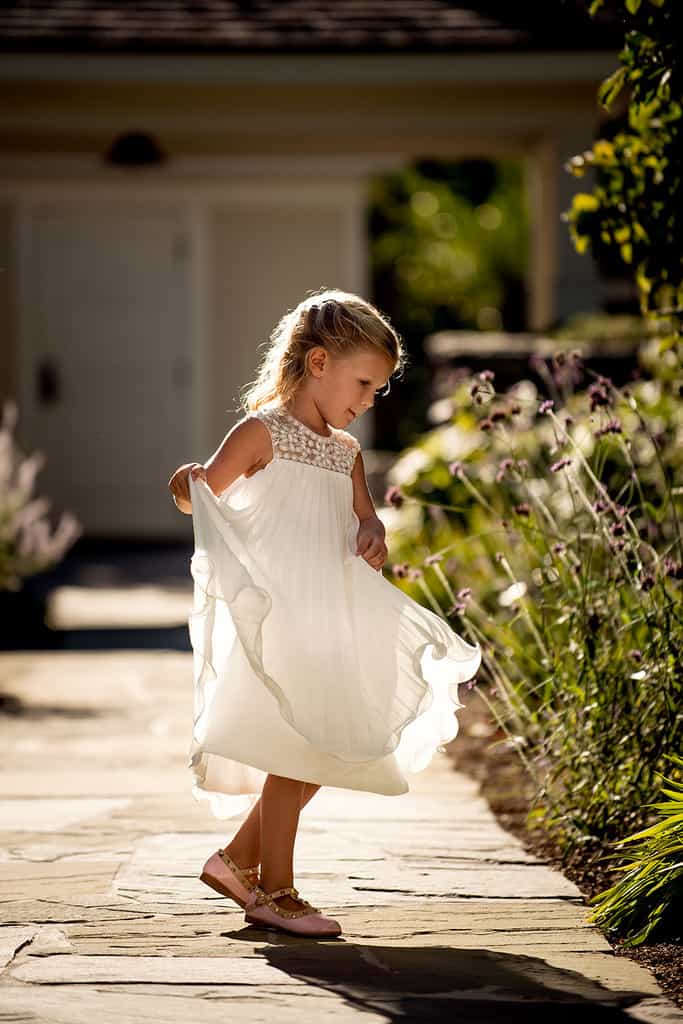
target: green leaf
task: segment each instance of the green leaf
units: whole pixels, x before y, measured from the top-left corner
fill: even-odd
[[[663,820],[646,829],[627,837],[620,842],[623,843],[631,842],[642,838],[655,836],[664,830],[672,827],[674,823],[683,822],[683,813],[680,813]]]
[[[629,12],[634,16],[637,12],[641,5],[642,0],[626,0],[626,7]]]
[[[598,100],[607,110],[609,108],[623,87],[626,75],[626,68],[622,66],[606,78],[601,84],[598,91]]]

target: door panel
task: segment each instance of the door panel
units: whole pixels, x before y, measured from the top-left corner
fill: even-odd
[[[187,458],[193,380],[193,358],[190,334],[190,263],[189,228],[180,203],[136,203],[128,201],[61,201],[35,203],[29,219],[21,316],[25,323],[21,356],[24,386],[23,411],[31,450],[41,449],[47,460],[36,481],[36,492],[51,497],[53,509],[70,508],[91,535],[152,536],[177,534],[179,517],[165,484],[174,467]]]

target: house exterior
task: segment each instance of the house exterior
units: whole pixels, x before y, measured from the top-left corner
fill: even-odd
[[[578,1],[545,4],[543,16],[526,4],[339,1],[328,8],[306,0],[198,3],[60,2],[5,3],[0,13],[0,400],[11,394],[19,404],[18,440],[25,451],[41,450],[47,458],[36,491],[50,496],[55,513],[68,507],[92,536],[187,538],[190,522],[175,511],[165,485],[180,462],[205,461],[240,415],[239,389],[254,376],[260,352],[278,318],[308,292],[325,284],[369,295],[365,217],[367,176],[424,155],[447,158],[517,154],[527,162],[532,223],[529,326],[538,329],[573,311],[598,307],[601,289],[590,260],[575,255],[560,217],[576,187],[562,163],[590,143],[599,117],[596,86],[615,65],[618,46],[612,28],[593,23]],[[371,412],[353,428],[364,445],[372,444]]]

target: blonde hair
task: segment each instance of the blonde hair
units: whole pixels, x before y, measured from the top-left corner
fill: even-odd
[[[407,362],[407,354],[400,336],[385,317],[374,305],[355,294],[336,289],[323,288],[306,296],[295,308],[283,315],[271,333],[269,345],[258,369],[256,380],[248,384],[239,402],[246,412],[252,412],[267,403],[278,400],[285,405],[294,395],[307,374],[307,353],[316,346],[321,346],[334,357],[345,357],[361,350],[373,350],[382,354],[394,365],[392,374],[401,374]]]

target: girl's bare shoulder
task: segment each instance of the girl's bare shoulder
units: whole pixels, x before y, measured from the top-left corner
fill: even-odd
[[[269,428],[271,420],[266,411],[257,410],[253,412],[248,412],[233,426],[230,432],[240,442],[247,446],[251,451],[258,450],[265,454],[271,450],[271,432]]]

